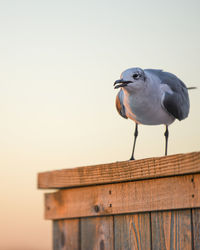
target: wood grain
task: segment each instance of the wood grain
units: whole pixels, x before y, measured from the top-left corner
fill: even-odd
[[[148,213],[138,213],[140,214],[128,215],[118,215],[114,216],[114,222],[115,246],[115,250],[139,250],[143,249],[146,250],[150,250],[151,248],[151,242],[150,221],[150,214]]]
[[[80,249],[79,229],[79,220],[77,219],[73,219],[69,220],[64,220],[54,221],[53,224],[53,250],[76,250]]]
[[[192,233],[193,231],[193,242],[194,250],[199,250],[200,248],[200,210],[199,208],[197,209],[192,209],[192,214],[193,228]]]
[[[79,217],[95,216],[116,214],[140,212],[160,210],[166,210],[186,208],[195,208],[200,207],[200,196],[198,195],[200,192],[200,174],[196,174],[194,175],[188,175],[146,180],[132,182],[111,184],[78,188],[66,189],[60,190],[56,192],[47,194],[45,196],[45,215],[46,219],[74,218]]]
[[[180,250],[182,249],[187,250],[191,250],[192,248],[191,224],[191,211],[189,210],[180,210],[178,211],[155,212],[151,213],[152,238],[152,250]]]
[[[113,219],[112,215],[107,217],[83,218],[81,220],[81,250],[105,250],[110,249],[108,250],[113,250]]]
[[[107,164],[97,165],[84,167],[80,167],[72,169],[67,169],[41,173],[38,174],[38,188],[44,189],[51,188],[60,188],[69,187],[84,186],[100,184],[112,183],[153,178],[166,176],[170,176],[186,174],[195,173],[200,172],[200,152],[195,152],[193,153],[172,155],[165,157],[161,157],[145,159],[133,161],[128,161],[118,162]]]

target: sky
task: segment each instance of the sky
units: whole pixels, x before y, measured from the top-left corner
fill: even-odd
[[[1,168],[0,187],[1,204],[0,225],[1,236],[0,243],[0,250],[44,250],[51,249],[52,241],[52,228],[51,221],[45,221],[43,215],[44,206],[43,195],[45,191],[37,189],[37,173],[39,172],[126,160],[130,158],[133,140],[134,124],[131,120],[122,119],[118,114],[115,108],[115,98],[118,91],[113,89],[113,82],[120,77],[121,72],[130,67],[152,68],[161,69],[175,74],[188,86],[195,86],[199,89],[190,91],[190,113],[188,118],[182,122],[177,121],[169,127],[169,154],[186,153],[200,150],[200,118],[199,114],[200,102],[200,64],[199,60],[200,50],[200,2],[196,0],[141,1],[129,0],[121,1],[117,0],[85,1],[71,0],[59,1],[51,0],[7,0],[0,3],[0,112],[1,116],[0,129],[0,164]],[[135,154],[136,159],[160,156],[164,155],[164,126],[146,126],[140,125]]]

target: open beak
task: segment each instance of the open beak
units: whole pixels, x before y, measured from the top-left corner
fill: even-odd
[[[114,83],[115,88],[114,86],[115,90],[116,89],[120,87],[124,87],[128,85],[128,84],[132,82],[133,81],[126,81],[122,79],[118,79],[120,80],[116,80]]]

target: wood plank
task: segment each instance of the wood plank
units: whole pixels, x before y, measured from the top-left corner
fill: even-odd
[[[155,212],[151,213],[152,236],[152,250],[176,250],[182,249],[187,250],[191,250],[192,248],[191,225],[191,211],[189,210],[179,210],[177,211]]]
[[[194,153],[171,155],[166,157],[160,157],[131,161],[116,162],[114,163],[82,167],[71,169],[58,170],[49,172],[39,173],[38,176],[38,188],[44,189],[51,188],[59,188],[91,185],[121,182],[133,180],[139,180],[159,177],[177,175],[195,173],[200,172],[200,152],[194,152]]]
[[[200,210],[199,208],[197,209],[192,209],[192,214],[193,228],[192,233],[193,231],[193,242],[194,250],[199,250],[200,248]]]
[[[69,218],[93,216],[128,213],[162,210],[168,210],[175,209],[200,207],[200,196],[198,195],[200,192],[200,174],[196,174],[194,175],[188,175],[146,180],[131,182],[111,184],[78,188],[66,189],[60,190],[56,192],[47,194],[45,196],[45,215],[46,219],[52,219]]]
[[[53,224],[53,250],[76,250],[80,249],[79,228],[79,219],[71,219],[69,220],[64,220],[54,221]]]
[[[83,218],[81,220],[81,250],[107,250],[105,249],[113,250],[113,216],[106,216],[108,217],[103,217]]]
[[[149,250],[151,249],[151,242],[150,221],[150,214],[148,213],[138,213],[140,214],[128,215],[118,215],[114,216],[114,226],[115,250],[138,250],[142,249]]]

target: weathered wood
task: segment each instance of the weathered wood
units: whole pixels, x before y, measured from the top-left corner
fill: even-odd
[[[113,250],[113,218],[114,217],[110,216],[109,217],[105,217],[87,218],[82,218],[81,221],[81,250],[107,250],[105,249]]]
[[[178,249],[190,250],[192,249],[192,245],[191,224],[191,211],[189,210],[180,210],[176,211],[156,212],[151,213],[152,238],[152,250],[164,250],[162,249],[169,250],[180,250]]]
[[[77,217],[95,216],[116,214],[162,210],[178,209],[183,208],[194,208],[200,207],[200,195],[196,195],[200,193],[200,174],[193,175],[188,175],[146,180],[131,182],[94,186],[78,188],[66,189],[60,190],[54,193],[45,194],[45,215],[46,219],[74,218]]]
[[[193,153],[172,155],[170,156],[145,159],[134,161],[129,161],[119,162],[108,164],[99,165],[60,170],[48,172],[40,173],[38,175],[38,188],[59,188],[68,187],[83,186],[100,184],[121,182],[135,180],[139,180],[159,177],[177,175],[187,174],[200,172],[200,152],[195,152]]]
[[[115,250],[142,250],[140,249],[150,250],[151,248],[151,242],[150,221],[150,214],[148,213],[138,213],[140,214],[128,215],[115,215],[114,218],[114,231],[115,237],[114,235],[115,243]]]
[[[73,219],[69,220],[64,220],[54,221],[53,224],[53,250],[79,250],[80,248],[79,229],[79,220],[77,219]]]
[[[200,248],[200,209],[192,209],[192,214],[193,228],[192,233],[193,231],[193,242],[194,250],[199,250]]]

